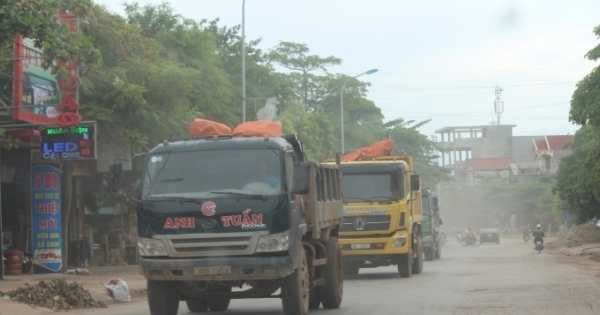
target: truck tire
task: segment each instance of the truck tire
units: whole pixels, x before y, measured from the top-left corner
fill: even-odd
[[[440,259],[441,257],[441,249],[442,251],[441,245],[439,239],[437,242],[437,246],[435,252],[435,259]]]
[[[228,309],[231,299],[214,299],[210,298],[212,299],[207,299],[207,305],[209,310],[215,312],[225,311]],[[221,293],[227,293],[231,292],[232,287],[221,287],[214,290],[214,292]]]
[[[409,278],[412,273],[412,261],[413,263],[412,254],[412,250],[409,250],[409,253],[405,254],[401,254],[399,255],[399,259],[397,267],[399,273],[402,278]]]
[[[423,268],[423,251],[422,240],[422,236],[418,236],[417,238],[416,251],[416,257],[415,257],[413,262],[412,273],[415,274],[419,274],[422,272]]]
[[[340,307],[343,296],[343,258],[338,243],[337,237],[330,236],[328,243],[326,245],[326,254],[327,262],[325,266],[324,279],[325,277],[325,283],[321,288],[321,300],[322,304],[325,309],[335,309]]]
[[[424,250],[425,260],[429,261],[433,261],[435,256],[436,251],[434,247],[429,248],[428,246],[428,248],[424,248]]]
[[[317,286],[310,290],[309,295],[309,309],[314,310],[319,308],[321,304],[321,299],[320,286]]]
[[[284,313],[286,315],[305,315],[308,313],[310,288],[308,264],[306,252],[301,250],[300,264],[294,273],[282,279],[281,294],[282,302]]]
[[[176,315],[178,311],[179,301],[173,293],[172,285],[171,282],[163,281],[147,280],[148,302],[151,315]]]
[[[206,312],[208,309],[208,307],[206,299],[196,299],[194,300],[187,300],[186,303],[187,306],[189,311],[194,313],[197,312]]]

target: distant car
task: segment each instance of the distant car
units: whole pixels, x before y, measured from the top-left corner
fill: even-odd
[[[488,242],[494,242],[498,244],[500,243],[499,230],[496,228],[482,228],[481,230],[480,239],[481,243]]]

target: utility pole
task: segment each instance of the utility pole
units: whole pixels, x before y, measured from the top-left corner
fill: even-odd
[[[504,105],[501,96],[502,89],[496,86],[495,91],[495,95],[494,108],[497,118],[497,125],[501,125],[501,114],[503,113],[504,109]]]
[[[246,122],[246,89],[245,66],[245,0],[243,0],[242,9],[242,31],[241,44],[242,66],[242,122]]]

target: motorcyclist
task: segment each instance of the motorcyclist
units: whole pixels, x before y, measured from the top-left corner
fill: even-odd
[[[532,234],[534,238],[534,244],[537,244],[537,241],[541,241],[542,247],[544,244],[543,236],[544,238],[545,236],[540,224],[538,224],[536,229]]]
[[[470,241],[474,241],[475,237],[471,229],[472,228],[468,228],[465,233],[466,238]]]

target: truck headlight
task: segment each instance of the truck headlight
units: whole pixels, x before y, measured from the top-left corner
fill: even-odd
[[[284,232],[276,234],[268,235],[261,236],[259,239],[256,252],[275,252],[288,250],[290,245],[290,234],[289,230]]]
[[[425,236],[424,238],[423,236],[423,241],[428,242],[429,242],[433,241],[433,237],[431,236]]]
[[[406,236],[402,235],[401,234],[392,244],[392,248],[398,248],[403,247],[406,243]]]
[[[166,250],[162,240],[156,239],[138,238],[138,250],[141,256],[167,256]]]

